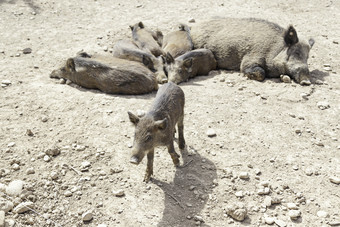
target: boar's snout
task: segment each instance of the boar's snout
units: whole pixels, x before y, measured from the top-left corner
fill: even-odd
[[[138,165],[140,162],[139,158],[137,158],[139,157],[135,155],[130,158],[130,163]]]

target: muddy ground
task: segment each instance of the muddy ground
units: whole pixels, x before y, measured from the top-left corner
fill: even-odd
[[[276,226],[328,226],[340,224],[340,185],[335,183],[340,176],[340,45],[340,1],[292,0],[276,1],[236,0],[200,1],[196,0],[168,1],[101,1],[0,0],[0,80],[2,84],[0,91],[0,183],[7,187],[13,180],[21,180],[25,182],[23,191],[17,197],[0,192],[1,204],[12,202],[14,209],[5,213],[6,226],[105,226],[264,226],[274,220]],[[156,93],[138,96],[108,95],[95,90],[60,84],[58,80],[50,79],[48,74],[65,60],[82,50],[92,53],[110,53],[113,43],[122,38],[131,37],[129,26],[140,21],[150,28],[159,29],[165,34],[181,22],[187,23],[191,19],[198,21],[215,16],[252,17],[266,19],[285,27],[293,23],[300,38],[313,37],[316,41],[310,53],[309,63],[313,84],[309,86],[301,86],[295,83],[287,84],[274,79],[263,82],[250,81],[238,72],[216,71],[181,84],[186,96],[184,131],[187,147],[182,153],[181,168],[175,168],[165,148],[156,148],[153,181],[147,184],[142,181],[146,167],[145,160],[138,166],[128,164],[134,129],[129,121],[127,111],[147,110]],[[226,214],[227,207],[239,201],[247,208],[247,218],[239,223]],[[21,214],[16,213],[15,206],[31,200],[33,209]],[[295,208],[301,213],[295,221],[289,218]],[[208,137],[206,133],[211,127],[216,133],[216,137]],[[62,152],[54,156],[47,154],[56,147]],[[88,223],[83,221],[85,214],[94,216]],[[267,195],[259,195],[259,190],[269,190]],[[120,197],[113,195],[118,191],[125,193]]]

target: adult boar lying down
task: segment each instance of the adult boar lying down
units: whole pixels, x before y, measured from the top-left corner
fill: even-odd
[[[98,89],[106,93],[115,94],[135,95],[148,93],[158,89],[158,85],[155,76],[150,70],[140,63],[116,58],[111,58],[106,61],[103,58],[101,62],[89,58],[89,55],[85,53],[81,53],[80,55],[74,58],[69,58],[64,65],[60,68],[52,71],[50,75],[51,78],[62,78],[67,79],[85,88],[94,89]]]
[[[250,18],[245,19],[227,18],[221,18],[208,21],[204,21],[192,26],[191,31],[191,35],[195,48],[208,48],[214,53],[219,69],[240,70],[249,78],[260,81],[262,81],[266,78],[277,78],[284,74],[288,75],[302,85],[310,85],[309,71],[307,62],[310,50],[314,44],[314,40],[310,38],[308,42],[299,40],[296,31],[292,25],[285,29],[274,23],[263,20]]]

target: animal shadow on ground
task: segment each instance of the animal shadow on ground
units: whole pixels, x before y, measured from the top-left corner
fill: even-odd
[[[37,13],[40,11],[40,7],[36,5],[33,1],[34,0],[23,0],[24,3]],[[6,3],[9,4],[16,4],[17,2],[17,0],[0,0],[0,4]]]
[[[311,80],[313,84],[314,84],[316,80],[319,80],[324,81],[325,79],[325,77],[329,76],[329,73],[328,72],[324,72],[317,69],[310,72],[310,74]]]
[[[197,218],[194,216],[201,216],[200,214],[208,200],[209,196],[213,189],[213,182],[217,177],[216,168],[213,162],[194,151],[191,147],[190,150],[193,150],[190,154],[186,148],[180,151],[184,164],[176,169],[174,180],[170,183],[160,181],[156,179],[152,179],[152,182],[160,187],[164,192],[165,196],[163,216],[162,219],[158,225],[159,227],[172,226],[196,226]],[[210,226],[203,222],[202,222],[200,226]],[[191,219],[188,219],[189,215]]]

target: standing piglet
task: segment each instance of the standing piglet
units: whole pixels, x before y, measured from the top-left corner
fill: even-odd
[[[175,59],[168,53],[166,59],[168,66],[167,70],[168,72],[168,80],[177,84],[199,75],[206,75],[212,70],[216,69],[216,61],[213,54],[210,50],[206,49],[199,49],[190,51],[185,54],[180,56]]]
[[[192,50],[193,49],[193,45],[190,34],[190,29],[187,25],[181,24],[179,26],[179,30],[171,32],[165,36],[164,35],[162,49],[163,47],[164,52],[168,53],[168,52],[173,56],[171,57],[175,58],[186,53],[187,52]]]
[[[214,54],[218,64],[217,68],[223,69],[236,70],[240,69],[248,78],[260,81],[264,81],[265,77],[273,78],[277,78],[284,74],[288,75],[302,85],[310,85],[309,71],[307,62],[310,50],[315,42],[310,38],[308,42],[299,40],[296,31],[292,25],[285,29],[274,23],[259,19],[249,18],[244,19],[232,18],[221,18],[202,22],[195,25],[191,28],[191,37],[196,48],[206,48],[211,50]]]
[[[163,36],[162,32],[158,31],[155,32],[149,29],[145,28],[143,23],[141,22],[140,22],[132,26],[130,26],[132,33],[132,38],[133,40],[139,48],[143,50],[148,51],[157,57],[161,55],[165,55],[164,52],[161,47],[162,45]]]
[[[179,155],[175,152],[174,145],[174,134],[176,123],[178,127],[178,138],[179,148],[182,149],[185,147],[185,142],[183,134],[184,105],[185,101],[184,93],[180,87],[173,83],[169,82],[161,87],[158,91],[155,99],[148,113],[144,116],[140,118],[128,111],[130,121],[135,125],[135,133],[132,151],[132,155],[130,162],[134,164],[138,164],[141,162],[145,155],[147,155],[147,167],[144,181],[148,182],[153,172],[154,148],[158,146],[166,146],[175,166],[179,166]]]

